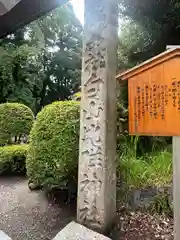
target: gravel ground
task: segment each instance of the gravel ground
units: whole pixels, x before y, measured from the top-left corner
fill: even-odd
[[[58,195],[58,203],[54,198],[45,196],[45,194],[41,191],[29,191],[27,181],[26,179],[17,177],[12,177],[8,178],[0,178],[0,230],[2,230],[14,240],[50,240],[63,228],[71,221],[75,219],[76,212],[75,210],[75,206],[65,204],[62,196]]]
[[[114,230],[112,234],[111,235],[112,239],[117,240],[162,240],[160,239],[167,240],[173,240],[173,220],[174,219],[161,216],[157,216],[149,214],[138,212],[136,213],[132,212],[128,214],[126,214],[118,213],[116,225]]]
[[[8,178],[0,178],[0,230],[2,230],[14,240],[50,240],[64,227],[71,221],[75,220],[76,212],[76,205],[70,205],[64,203],[66,198],[65,193],[55,196],[47,196],[41,191],[29,191],[27,184],[27,180],[23,178],[12,177]],[[122,210],[117,213],[117,217],[115,227],[109,236],[114,240],[173,240],[173,219],[161,216],[153,216],[149,214],[139,212],[133,213],[122,212]]]

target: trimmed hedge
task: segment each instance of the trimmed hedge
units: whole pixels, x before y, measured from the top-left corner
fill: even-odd
[[[28,145],[24,145],[26,144],[22,145],[15,145],[0,147],[0,174],[7,173],[25,173],[26,171],[25,165],[26,161],[26,157],[28,148]]]
[[[19,137],[25,135],[29,135],[31,129],[33,124],[34,118],[32,111],[26,106],[22,104],[16,103],[3,103],[5,104],[0,104],[0,145],[3,146],[1,145],[11,144],[12,138],[17,136]]]
[[[79,92],[75,93],[72,97],[72,100],[75,101],[81,101],[81,92]]]
[[[63,102],[56,102],[47,106],[38,114],[37,119],[33,126],[32,130],[30,134],[30,142],[26,165],[29,182],[37,186],[49,188],[62,187],[62,183],[66,183],[66,180],[76,175],[78,159],[79,129],[79,118],[80,106],[78,102],[72,101],[65,101]]]

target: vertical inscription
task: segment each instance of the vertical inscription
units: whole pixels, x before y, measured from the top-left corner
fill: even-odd
[[[145,110],[148,111],[149,99],[149,95],[148,90],[149,92],[148,85],[146,85],[145,88],[145,99],[146,97],[145,102]]]
[[[161,119],[164,120],[165,118],[165,96],[164,91],[164,87],[162,84],[161,89]]]
[[[177,99],[176,94],[177,90],[176,87],[177,87],[175,79],[174,80],[172,84],[172,97],[173,103],[173,107],[176,107],[177,105]]]
[[[158,82],[158,79],[150,79],[150,81],[146,80],[142,78],[140,79],[136,78],[132,78],[132,82],[134,89],[132,92],[133,96],[129,98],[134,103],[130,103],[132,109],[134,105],[134,116],[130,115],[130,119],[129,123],[130,125],[130,129],[134,129],[130,133],[137,134],[164,134],[167,130],[167,134],[174,133],[176,134],[177,119],[180,119],[180,79],[176,78],[172,78],[168,80],[164,83]],[[176,123],[171,125],[171,121],[170,118]]]
[[[145,91],[143,87],[142,90],[142,102],[141,100],[142,104],[141,103],[142,106],[142,117],[146,116],[145,115]]]
[[[138,117],[137,108],[138,110],[137,105],[137,98],[135,95],[134,102],[134,111],[135,125],[135,133],[137,131],[138,123]]]
[[[158,85],[157,88],[157,108],[160,109],[161,102],[161,98],[160,85]]]
[[[91,224],[100,225],[99,216],[98,210],[96,205],[101,192],[102,184],[102,179],[101,179],[103,168],[103,155],[104,153],[102,147],[103,146],[102,137],[103,127],[100,123],[103,118],[105,109],[104,108],[104,102],[101,96],[100,92],[103,87],[104,89],[104,77],[106,65],[105,56],[106,58],[106,48],[102,48],[104,39],[102,37],[99,41],[91,42],[87,43],[85,51],[89,54],[87,54],[85,59],[85,65],[84,72],[89,76],[84,80],[84,84],[83,89],[85,93],[87,99],[83,105],[83,119],[84,123],[83,130],[81,137],[82,142],[82,149],[81,156],[83,161],[85,161],[87,171],[83,175],[83,176],[79,185],[80,192],[84,195],[84,202],[83,207],[79,209],[80,213],[79,216],[82,221],[87,224]]]
[[[141,118],[141,89],[138,85],[136,90],[137,94],[137,102],[138,116],[138,124],[140,122]]]
[[[168,84],[163,85],[155,84],[151,87],[146,84],[142,86],[136,86],[136,95],[134,99],[134,109],[135,109],[134,113],[136,128],[136,130],[139,123],[144,117],[146,113],[150,114],[151,117],[156,120],[160,117],[162,119],[160,120],[165,120],[165,110],[167,109],[169,102],[171,102],[173,107],[177,109],[180,113],[180,81],[175,80],[177,79],[172,79],[172,84],[168,88]],[[168,100],[172,98],[172,101]]]
[[[153,97],[152,88],[150,88],[150,112],[151,118],[153,115]]]
[[[155,84],[153,87],[153,118],[156,119],[157,119],[157,114],[158,116],[157,111],[157,89]]]
[[[166,108],[168,104],[168,87],[169,86],[165,85],[165,104]]]
[[[103,0],[85,0],[85,12],[84,44],[83,55],[82,78],[81,118],[79,164],[78,191],[78,200],[77,217],[79,222],[90,228],[102,231],[112,220],[115,210],[115,162],[115,138],[114,133],[115,127],[115,103],[116,97],[115,87],[116,83],[115,80],[116,64],[115,57],[116,53],[117,37],[116,25],[117,23],[117,7],[115,1]],[[111,194],[112,198],[109,198],[107,188]],[[108,145],[111,140],[113,147]],[[110,110],[106,108],[112,107]],[[111,203],[111,211],[109,207]],[[112,212],[111,216],[108,212]]]
[[[178,81],[178,88],[177,88],[178,90],[177,94],[178,98],[178,110],[180,113],[180,81]]]

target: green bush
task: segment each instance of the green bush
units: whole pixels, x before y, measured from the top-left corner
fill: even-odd
[[[81,101],[81,92],[79,92],[75,93],[72,97],[72,100],[75,101]]]
[[[0,174],[7,173],[25,173],[25,166],[26,158],[28,147],[28,145],[24,145],[26,144],[22,145],[15,145],[0,147]]]
[[[16,103],[3,103],[5,104],[0,104],[0,145],[3,146],[1,145],[11,144],[13,136],[14,137],[19,137],[23,136],[28,135],[31,129],[34,119],[33,113],[32,112],[28,107],[22,104]]]
[[[78,102],[72,101],[66,101],[64,102],[56,102],[47,106],[38,114],[37,119],[33,126],[32,130],[30,134],[30,144],[27,159],[27,174],[29,178],[29,182],[39,186],[50,188],[58,187],[70,177],[75,176],[77,168],[78,159],[79,119],[79,113],[80,107]]]

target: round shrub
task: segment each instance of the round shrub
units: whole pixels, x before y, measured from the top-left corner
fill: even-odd
[[[72,101],[66,101],[62,102],[56,102],[47,106],[38,114],[37,119],[34,124],[30,134],[30,142],[26,165],[29,182],[38,186],[49,188],[61,187],[63,182],[64,184],[68,178],[72,178],[76,172],[78,160],[79,128],[79,115],[80,107],[78,102]]]
[[[75,93],[72,97],[72,100],[77,101],[81,101],[81,92],[79,92]]]
[[[28,149],[28,145],[26,144],[22,144],[24,145],[16,145],[6,146],[0,147],[0,174],[6,174],[4,173],[13,174],[11,173],[25,174],[26,170],[25,164],[26,160],[27,151]]]
[[[12,140],[13,139],[11,138],[24,136],[29,134],[32,126],[33,125],[34,117],[32,111],[26,106],[22,104],[16,103],[3,103],[5,104],[0,104],[0,145],[3,146],[1,145],[11,144]]]

